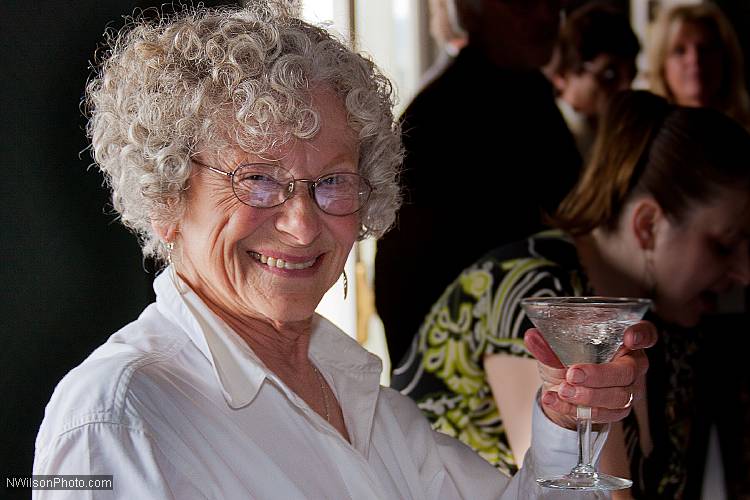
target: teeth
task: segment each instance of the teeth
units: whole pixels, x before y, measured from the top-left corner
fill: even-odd
[[[296,263],[287,262],[282,259],[271,257],[255,252],[250,252],[251,256],[258,261],[271,267],[282,268],[292,270],[296,270],[309,268],[315,263],[316,259],[304,262]]]

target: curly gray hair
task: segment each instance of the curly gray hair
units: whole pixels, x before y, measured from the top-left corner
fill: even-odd
[[[359,136],[359,171],[375,188],[368,204],[359,213],[361,228],[358,238],[379,237],[392,225],[401,202],[398,174],[403,154],[399,130],[392,113],[393,93],[390,82],[369,59],[353,52],[325,30],[295,18],[282,1],[263,0],[244,8],[185,8],[175,16],[162,16],[155,23],[133,18],[124,29],[107,36],[107,46],[96,73],[86,85],[86,104],[90,117],[87,128],[94,157],[111,190],[113,205],[123,224],[135,232],[140,239],[144,255],[164,259],[164,250],[152,228],[152,222],[177,223],[183,214],[186,188],[192,168],[190,160],[199,147],[218,150],[235,147],[258,154],[294,138],[310,139],[320,128],[318,112],[310,107],[310,89],[323,86],[332,89],[345,105],[350,126]]]

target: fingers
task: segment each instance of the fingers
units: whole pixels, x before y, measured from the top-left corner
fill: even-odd
[[[606,387],[631,385],[636,378],[645,374],[648,368],[648,361],[646,355],[640,350],[653,346],[658,338],[656,329],[652,323],[646,321],[642,321],[626,329],[622,347],[611,363],[592,365],[581,364],[572,366],[565,377],[568,382],[575,385],[583,384],[590,387]],[[563,368],[562,364],[537,329],[532,328],[527,330],[524,338],[525,344],[530,353],[541,363],[553,368]]]
[[[601,388],[632,385],[636,380],[647,372],[648,366],[648,358],[642,350],[629,352],[625,355],[618,357],[609,363],[599,364],[587,364],[571,365],[566,374],[566,381],[573,385],[583,385],[593,388]]]
[[[638,350],[652,347],[658,341],[658,334],[655,326],[651,323],[647,321],[641,321],[626,329],[623,340],[623,346],[629,350]]]
[[[593,408],[599,407],[603,409],[618,410],[629,408],[635,396],[636,390],[634,386],[620,387],[614,387],[607,389],[593,389],[588,387],[573,386],[563,382],[557,390],[558,397],[569,403],[574,405],[589,406]]]
[[[536,328],[531,328],[525,332],[524,341],[527,348],[534,358],[545,365],[555,368],[563,368],[563,364],[561,363],[548,344]]]
[[[619,357],[627,354],[632,351],[649,348],[653,346],[658,341],[658,333],[654,325],[647,321],[641,321],[625,330],[623,343],[618,350],[613,359],[617,359]]]
[[[562,427],[571,428],[575,428],[575,424],[577,411],[577,405],[567,401],[554,392],[546,392],[542,398],[542,403],[546,414]],[[624,419],[631,411],[630,404],[627,407],[610,409],[611,408],[592,407],[592,422],[597,423],[609,423],[618,421]]]
[[[543,364],[537,363],[539,375],[546,390],[550,390],[554,387],[556,389],[560,383],[564,382],[567,370],[564,368],[551,368]]]
[[[645,377],[648,367],[648,359],[643,349],[653,346],[658,338],[656,329],[650,322],[642,321],[628,328],[625,333],[623,345],[611,362],[600,364],[576,364],[565,370],[562,365],[536,329],[531,329],[526,332],[525,341],[527,348],[540,362],[540,372],[543,382],[542,406],[545,412],[553,421],[565,427],[575,428],[576,406],[587,406],[592,408],[592,420],[597,423],[604,423],[618,421],[629,415],[633,401],[643,398]]]

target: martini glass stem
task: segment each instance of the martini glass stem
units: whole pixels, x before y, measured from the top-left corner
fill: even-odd
[[[578,451],[578,462],[575,468],[570,473],[577,476],[593,476],[596,472],[592,464],[592,453],[591,430],[592,426],[591,415],[591,407],[577,406],[577,413]]]

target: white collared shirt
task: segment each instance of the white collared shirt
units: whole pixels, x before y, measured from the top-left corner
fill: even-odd
[[[509,480],[459,441],[434,431],[411,400],[391,389],[379,387],[380,361],[322,317],[314,317],[309,356],[329,383],[341,405],[351,444],[261,363],[248,346],[188,288],[179,293],[166,270],[154,282],[157,298],[136,320],[111,337],[59,383],[49,403],[36,442],[34,474],[113,475],[114,491],[34,491],[34,498],[207,499],[423,499],[538,498],[544,493],[534,482],[535,474],[565,473],[575,463],[576,434],[553,425],[535,408],[532,447],[520,472]],[[599,450],[605,439],[596,439]]]
[[[558,98],[556,102],[562,116],[575,141],[584,165],[591,156],[591,150],[593,146],[596,131],[593,129],[589,120],[584,114],[577,111],[565,100]]]

